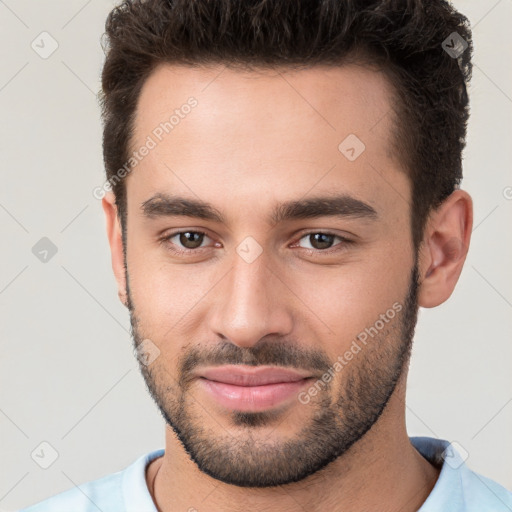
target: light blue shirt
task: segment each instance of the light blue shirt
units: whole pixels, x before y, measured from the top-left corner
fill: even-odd
[[[446,441],[427,437],[411,437],[411,443],[423,456],[437,466],[442,465],[439,477],[432,491],[418,512],[512,512],[512,493],[495,482],[472,471],[467,467],[458,451]],[[154,459],[164,454],[164,449],[160,449],[140,457],[125,469],[63,492],[18,512],[158,512],[146,485],[145,474],[146,466]]]

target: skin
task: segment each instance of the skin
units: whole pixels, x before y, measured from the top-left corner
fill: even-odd
[[[410,229],[411,184],[391,146],[391,87],[382,75],[363,66],[315,67],[300,70],[240,71],[213,65],[201,68],[166,65],[158,67],[144,84],[139,98],[132,149],[140,148],[156,126],[194,95],[199,104],[127,176],[127,249],[125,270],[120,224],[113,194],[108,193],[102,201],[120,299],[130,310],[136,345],[147,338],[161,351],[157,359],[141,370],[161,410],[176,418],[178,397],[185,398],[188,426],[202,426],[207,440],[250,466],[247,450],[263,464],[288,441],[302,442],[303,428],[313,425],[313,419],[347,391],[351,374],[371,383],[376,361],[381,361],[383,381],[388,379],[400,348],[406,345],[399,314],[342,370],[335,374],[329,388],[303,404],[294,399],[260,417],[260,422],[243,424],[234,413],[219,406],[193,379],[186,388],[179,385],[183,358],[194,351],[206,358],[222,345],[232,346],[233,354],[255,353],[264,344],[279,361],[273,347],[295,348],[299,354],[317,354],[330,363],[346,352],[357,335],[372,325],[395,303],[405,304],[415,260]],[[418,510],[434,486],[440,472],[416,451],[408,439],[405,423],[406,362],[402,362],[398,381],[387,401],[381,396],[382,408],[372,427],[329,463],[300,480],[273,486],[243,487],[205,473],[191,458],[173,428],[166,424],[166,454],[149,465],[146,474],[147,485],[159,512],[207,508],[208,512],[245,510],[306,511]],[[430,215],[417,261],[418,277],[417,306],[432,308],[449,299],[465,262],[472,226],[472,200],[465,191],[456,190]],[[275,203],[335,193],[350,194],[375,208],[377,219],[323,217],[270,224],[267,219]],[[226,218],[224,223],[189,217],[145,218],[140,205],[157,193],[170,193],[210,202]],[[196,255],[177,255],[158,240],[178,229],[208,233]],[[325,255],[318,249],[311,253],[310,233],[327,232],[356,241],[347,245],[334,237],[341,250]],[[367,148],[353,163],[337,149],[349,133],[357,134]],[[249,235],[257,241],[263,252],[249,264],[235,250]],[[343,421],[347,408],[331,405],[330,412]],[[171,239],[181,249],[179,236]],[[246,451],[236,452],[245,441]]]

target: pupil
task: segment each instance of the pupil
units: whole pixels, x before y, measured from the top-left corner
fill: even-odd
[[[311,245],[317,249],[324,249],[329,248],[332,242],[333,235],[326,234],[322,233],[316,233],[310,236]],[[311,236],[314,241],[314,244],[311,238]]]
[[[201,246],[202,240],[203,235],[200,233],[190,232],[180,233],[180,243],[182,243],[184,247],[191,249],[196,248]]]

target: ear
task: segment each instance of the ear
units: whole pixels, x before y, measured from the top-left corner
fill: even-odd
[[[452,293],[458,280],[464,264],[469,246],[473,221],[473,206],[471,197],[467,192],[457,189],[429,216],[425,229],[419,256],[420,287],[418,293],[418,305],[427,308],[438,306],[447,300]]]
[[[107,192],[102,200],[102,206],[105,214],[107,235],[111,251],[111,256],[112,266],[118,286],[118,295],[122,303],[127,307],[127,301],[126,284],[124,260],[122,237],[122,232],[117,207],[115,203],[115,195],[111,192]]]

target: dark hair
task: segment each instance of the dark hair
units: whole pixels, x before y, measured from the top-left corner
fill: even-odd
[[[222,63],[231,67],[260,68],[309,66],[317,64],[335,66],[351,60],[368,64],[377,64],[393,85],[394,97],[393,102],[394,120],[393,149],[410,178],[412,186],[411,225],[414,248],[418,249],[428,214],[459,186],[462,175],[462,151],[464,147],[469,110],[466,86],[471,76],[472,41],[468,20],[444,0],[125,0],[108,14],[103,43],[106,58],[102,73],[102,90],[100,94],[103,122],[103,152],[107,178],[114,192],[125,239],[126,213],[125,182],[116,174],[128,161],[138,96],[144,83],[154,68],[163,63],[193,65]],[[448,48],[454,46],[453,31],[466,48],[460,55],[450,55],[442,41],[449,40]]]

